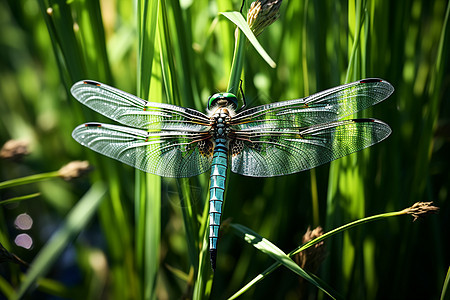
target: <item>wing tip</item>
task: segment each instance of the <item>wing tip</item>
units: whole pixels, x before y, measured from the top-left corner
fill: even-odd
[[[89,127],[101,127],[102,125],[101,123],[95,122],[87,122],[89,123],[85,123],[80,126]]]
[[[378,120],[371,118],[361,118],[357,119],[352,119],[353,122],[358,123],[371,122],[375,122]]]
[[[367,84],[370,83],[381,83],[385,84],[388,88],[389,91],[386,98],[390,96],[394,91],[395,90],[392,84],[385,80],[380,78],[365,78],[367,79],[363,79],[359,80],[359,83]]]
[[[358,82],[363,83],[372,83],[383,82],[384,80],[380,78],[365,78],[367,79],[362,79]]]
[[[80,86],[88,85],[100,87],[102,84],[102,83],[92,80],[81,80],[72,85],[72,86],[70,90],[73,96],[77,99],[79,98],[76,96],[76,92],[77,88],[82,87]]]
[[[80,130],[84,130],[87,127],[102,127],[103,124],[102,123],[94,122],[89,122],[77,126],[72,132],[72,137],[76,140],[78,141],[78,139],[77,135]]]
[[[79,82],[83,82],[81,83],[91,85],[97,86],[101,86],[101,83],[96,81],[90,80],[84,80]]]
[[[382,141],[388,137],[389,137],[392,132],[392,130],[390,126],[386,123],[383,121],[377,119],[369,118],[362,118],[358,119],[351,119],[352,122],[357,123],[377,123],[373,125],[376,126],[382,131],[384,131],[384,136],[377,140],[377,142],[373,144],[375,144]]]
[[[372,123],[370,122],[376,123],[388,125],[388,124],[383,121],[379,120],[380,119],[370,118],[359,118],[355,119],[351,119],[349,120],[355,123]]]
[[[79,81],[74,84],[73,83],[72,89],[77,86],[87,85],[98,86],[98,87],[102,85],[103,84],[97,81],[86,79],[84,80]]]

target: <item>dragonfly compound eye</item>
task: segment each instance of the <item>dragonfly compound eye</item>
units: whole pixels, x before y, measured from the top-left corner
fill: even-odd
[[[208,99],[208,103],[207,106],[208,110],[213,108],[213,107],[218,105],[221,106],[226,106],[231,105],[233,109],[237,109],[238,101],[235,95],[231,93],[218,93],[213,95]],[[221,101],[222,102],[224,103],[222,105]]]

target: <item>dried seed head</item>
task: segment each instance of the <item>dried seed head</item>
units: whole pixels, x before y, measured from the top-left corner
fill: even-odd
[[[279,18],[279,8],[281,4],[282,0],[257,0],[252,2],[247,14],[247,22],[250,28],[256,36],[260,34],[266,27],[270,25],[274,22]]]
[[[76,178],[80,177],[85,174],[91,171],[92,167],[90,166],[88,161],[73,161],[62,167],[58,172],[59,176],[63,178],[63,179],[67,181]]]
[[[28,145],[29,147],[29,142],[24,140],[10,140],[5,143],[0,151],[0,158],[5,159],[12,160],[16,161],[21,159],[21,158],[26,155],[30,153],[29,152]]]
[[[420,217],[430,214],[438,213],[439,207],[433,206],[433,202],[416,202],[415,204],[410,207],[402,211],[408,214],[412,215],[414,219],[413,221],[415,221]]]
[[[326,256],[325,246],[323,241],[322,241],[298,253],[294,258],[294,259],[299,266],[305,270],[313,273],[317,272],[319,267],[324,260]],[[323,234],[323,230],[320,226],[312,230],[308,228],[302,239],[302,244],[304,244],[319,237]],[[300,277],[299,282],[300,294],[304,295],[307,284],[304,279]]]
[[[315,272],[323,261],[325,257],[325,251],[324,242],[322,241],[318,243],[298,253],[298,254],[295,258],[296,262],[303,268],[310,271]],[[322,235],[323,235],[323,230],[320,226],[312,230],[308,226],[308,228],[302,239],[302,244],[304,244]]]

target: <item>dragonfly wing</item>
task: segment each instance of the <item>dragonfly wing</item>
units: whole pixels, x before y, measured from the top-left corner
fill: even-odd
[[[154,130],[205,131],[209,130],[209,118],[204,114],[196,110],[163,103],[155,103],[144,100],[125,92],[107,85],[94,81],[86,80],[75,83],[71,89],[72,95],[79,101],[85,105],[111,119],[126,125],[138,128]]]
[[[269,128],[261,131],[243,132],[235,132],[236,138],[230,142],[231,162],[231,170],[236,173],[248,176],[261,177],[267,177],[291,174],[316,167],[368,147],[385,139],[391,132],[390,127],[382,121],[371,119],[353,119],[315,125],[304,128]]]
[[[231,123],[236,130],[244,130],[249,129],[255,126],[264,127],[306,127],[316,124],[332,122],[369,107],[386,99],[393,93],[394,89],[390,83],[381,79],[371,78],[373,79],[365,79],[354,82],[323,91],[305,98],[280,102],[255,107],[243,111],[234,116]]]
[[[142,130],[121,126],[97,123],[86,123],[75,128],[72,134],[73,138],[81,144],[97,152],[115,159],[146,172],[166,177],[186,177],[195,176],[209,170],[211,164],[213,152],[213,143],[210,141],[208,133],[196,133],[169,131],[150,132]]]

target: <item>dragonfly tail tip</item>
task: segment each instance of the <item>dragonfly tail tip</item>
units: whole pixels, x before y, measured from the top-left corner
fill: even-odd
[[[210,258],[211,266],[213,270],[214,272],[216,268],[216,261],[217,253],[217,249],[210,249]]]

